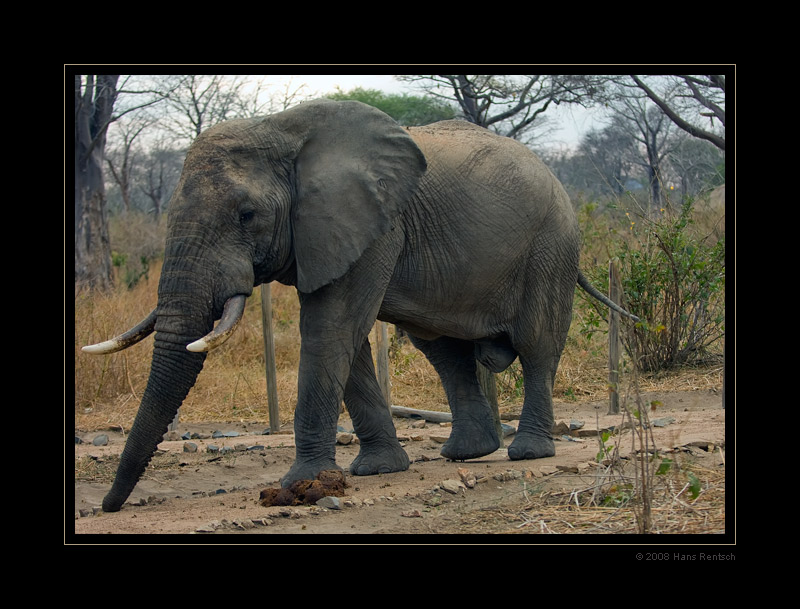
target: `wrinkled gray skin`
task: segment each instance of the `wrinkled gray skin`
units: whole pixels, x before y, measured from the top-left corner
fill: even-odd
[[[203,133],[190,148],[179,184],[170,204],[165,259],[159,287],[152,371],[112,488],[102,503],[105,511],[117,511],[130,494],[203,365],[205,354],[187,352],[186,345],[209,332],[230,296],[251,294],[254,286],[274,280],[297,287],[301,304],[301,351],[298,400],[295,415],[296,461],[282,480],[284,486],[335,467],[335,439],[339,405],[344,399],[360,441],[360,453],[349,469],[354,476],[401,471],[409,466],[375,377],[368,336],[376,317],[405,329],[440,374],[453,414],[452,433],[441,454],[456,461],[489,454],[500,447],[490,408],[476,378],[476,359],[498,373],[520,357],[524,375],[525,399],[518,431],[507,452],[512,460],[554,456],[552,386],[570,322],[574,289],[579,277],[579,230],[566,192],[548,169],[523,145],[464,122],[448,121],[421,128],[403,129],[383,113],[357,102],[317,101],[265,118],[227,122]]]

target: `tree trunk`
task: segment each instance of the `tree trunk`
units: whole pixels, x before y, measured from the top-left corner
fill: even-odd
[[[112,286],[111,250],[108,229],[103,172],[104,152],[107,128],[111,120],[118,76],[87,76],[85,85],[81,91],[81,75],[75,75],[75,285],[104,289]]]

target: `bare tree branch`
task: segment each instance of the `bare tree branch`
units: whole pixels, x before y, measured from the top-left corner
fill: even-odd
[[[631,77],[639,88],[679,127],[691,135],[711,142],[721,150],[725,150],[725,139],[717,134],[704,130],[690,123],[679,115],[667,102],[662,99],[653,91],[637,76],[631,74]],[[690,77],[683,77],[687,85],[692,92],[694,98],[704,106],[712,110],[724,126],[724,110],[704,97],[697,87],[698,81]],[[724,77],[722,81],[724,87]]]

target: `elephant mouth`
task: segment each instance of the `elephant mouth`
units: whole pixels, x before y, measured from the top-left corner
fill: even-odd
[[[187,350],[193,352],[207,352],[223,344],[235,331],[243,315],[247,296],[243,294],[237,294],[226,301],[219,323],[212,331],[202,338],[187,345]],[[108,354],[123,350],[139,342],[151,334],[155,328],[157,316],[157,309],[154,309],[145,319],[128,331],[116,337],[104,342],[82,347],[82,351],[93,354]]]

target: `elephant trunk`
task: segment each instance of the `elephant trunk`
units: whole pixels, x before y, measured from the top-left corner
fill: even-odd
[[[112,488],[103,499],[102,507],[105,512],[118,511],[134,489],[180,406],[193,385],[203,365],[206,354],[187,352],[185,345],[176,344],[171,340],[165,340],[157,332],[150,375],[139,409],[126,443]]]
[[[150,373],[138,412],[125,445],[115,479],[111,489],[104,499],[102,505],[104,511],[118,511],[130,495],[144,471],[178,410],[194,383],[204,364],[206,353],[191,352],[186,348],[188,344],[207,334],[213,326],[214,314],[208,295],[193,293],[188,289],[179,291],[171,286],[186,285],[186,278],[192,276],[184,272],[172,272],[165,267],[159,288],[159,301],[156,311],[154,350]]]

